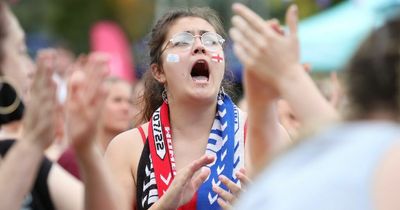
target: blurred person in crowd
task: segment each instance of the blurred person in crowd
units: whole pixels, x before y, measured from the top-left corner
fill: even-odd
[[[136,127],[142,125],[140,124],[146,123],[141,121],[141,113],[140,113],[144,106],[143,103],[144,86],[144,82],[141,78],[140,80],[136,80],[135,84],[133,86],[133,121],[134,123],[132,127]]]
[[[132,87],[129,83],[124,80],[114,77],[106,79],[106,86],[109,91],[105,104],[101,113],[101,124],[103,129],[99,129],[98,138],[99,142],[104,153],[110,141],[118,134],[122,132],[127,130],[133,126],[134,122],[133,123],[134,110],[133,91]]]
[[[2,77],[6,78],[9,83],[12,84],[23,101],[29,101],[29,88],[31,84],[31,78],[34,71],[34,65],[27,52],[24,35],[15,17],[10,15],[8,9],[5,9],[2,2],[1,18],[0,39],[2,52],[0,56],[1,68],[1,72]],[[0,139],[13,138],[19,138],[21,133],[21,124],[20,120],[15,120],[2,125],[0,128]]]
[[[110,141],[118,134],[131,128],[133,124],[133,110],[134,108],[132,99],[133,99],[132,86],[126,81],[116,77],[111,77],[106,79],[105,84],[108,94],[103,108],[101,112],[99,127],[97,131],[96,138],[102,153],[104,153]],[[57,162],[65,169],[77,178],[80,179],[79,168],[75,153],[75,152],[71,146],[61,155]]]
[[[400,201],[397,196],[400,192],[400,183],[398,177],[400,170],[400,149],[399,102],[400,24],[400,16],[394,17],[378,28],[364,41],[347,66],[345,72],[347,76],[346,85],[350,113],[343,122],[331,125],[326,123],[337,118],[332,106],[324,99],[310,78],[302,71],[299,61],[299,47],[297,35],[297,6],[289,7],[286,20],[289,30],[288,34],[283,35],[276,32],[273,24],[268,24],[245,6],[237,4],[233,8],[237,15],[232,20],[234,27],[230,33],[236,44],[235,51],[245,66],[247,79],[246,88],[248,93],[262,101],[264,107],[269,105],[270,109],[256,109],[259,104],[249,99],[249,133],[259,152],[270,153],[270,145],[274,143],[274,138],[268,132],[252,133],[258,129],[271,130],[274,122],[271,117],[273,105],[278,97],[285,98],[299,116],[317,115],[309,122],[323,126],[321,130],[275,158],[259,176],[252,186],[238,203],[235,209],[352,209],[400,209]],[[260,93],[260,87],[270,91],[265,95]],[[252,129],[250,125],[261,125]],[[271,160],[271,156],[266,156],[267,161]],[[256,49],[250,51],[249,46]],[[253,89],[256,84],[258,89]],[[249,53],[243,53],[249,49]]]
[[[321,91],[321,92],[324,96],[335,108],[339,110],[344,106],[345,98],[343,94],[343,91],[338,77],[338,73],[337,72],[333,72],[326,76],[318,77],[314,78],[314,80],[317,86]]]
[[[23,119],[23,129],[21,135],[15,136],[9,135],[0,142],[1,159],[0,164],[0,209],[18,209],[22,208],[43,209],[127,209],[120,201],[118,189],[111,182],[111,176],[101,157],[99,150],[94,142],[94,131],[96,123],[96,118],[101,107],[105,92],[101,87],[106,71],[106,60],[98,56],[92,56],[87,63],[77,64],[75,73],[71,77],[69,98],[66,102],[67,124],[67,132],[78,155],[80,168],[84,178],[85,187],[79,182],[58,166],[43,158],[43,152],[51,143],[54,139],[55,129],[55,121],[59,113],[56,97],[56,88],[52,78],[54,70],[55,54],[45,53],[38,58],[38,70],[33,81],[32,79],[34,68],[30,59],[26,52],[26,47],[24,41],[24,34],[17,20],[4,1],[0,1],[0,70],[3,80],[10,84],[15,85],[15,101],[27,104],[27,110]],[[0,113],[2,121],[2,127],[21,120],[20,106]],[[30,99],[26,101],[28,94],[33,94]],[[1,88],[7,87],[3,82]],[[13,117],[3,117],[9,114]],[[29,80],[28,85],[23,81]],[[19,93],[24,97],[18,98]],[[21,140],[15,142],[16,137]],[[1,100],[5,99],[2,94]]]
[[[144,124],[118,135],[109,145],[106,152],[106,157],[112,170],[116,174],[118,183],[125,188],[125,194],[136,209],[219,209],[231,201],[240,190],[239,180],[245,182],[243,171],[245,159],[245,151],[244,147],[246,115],[235,106],[224,90],[228,89],[224,80],[225,68],[225,58],[223,48],[224,32],[220,21],[213,10],[206,8],[194,8],[192,9],[170,11],[158,20],[151,32],[149,44],[150,48],[150,67],[144,78],[143,108],[141,112]]]

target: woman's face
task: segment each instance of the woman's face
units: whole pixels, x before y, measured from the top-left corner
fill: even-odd
[[[27,52],[27,48],[25,42],[25,35],[15,16],[11,12],[7,7],[5,10],[6,26],[8,27],[6,31],[6,36],[2,43],[4,55],[4,59],[1,64],[1,68],[5,77],[15,86],[19,94],[26,100],[28,95],[29,88],[31,84],[32,78],[34,71],[34,65],[30,57]]]
[[[165,42],[162,49],[166,48],[161,55],[162,63],[162,69],[161,73],[157,79],[162,83],[166,84],[168,96],[168,102],[171,103],[178,100],[194,101],[198,102],[203,101],[215,101],[223,78],[225,66],[223,47],[220,43],[214,42],[216,37],[216,32],[212,25],[202,18],[194,17],[185,17],[177,20],[168,31]],[[192,39],[191,34],[195,36],[193,44],[185,42]],[[202,38],[199,37],[204,34]]]
[[[103,118],[104,128],[112,132],[120,133],[128,129],[132,124],[133,117],[132,96],[132,91],[131,87],[127,82],[123,81],[117,81],[109,85],[109,93],[104,106],[103,114]]]

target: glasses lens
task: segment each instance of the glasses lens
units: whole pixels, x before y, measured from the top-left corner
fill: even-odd
[[[195,36],[190,33],[186,32],[183,32],[176,34],[170,41],[172,45],[172,48],[179,50],[185,50],[190,49],[193,45],[195,39],[198,35]],[[224,40],[221,36],[215,33],[211,32],[207,32],[202,35],[201,36],[201,41],[205,48],[210,51],[217,51],[222,44],[223,44]]]
[[[181,49],[187,49],[191,47],[193,43],[194,39],[194,37],[189,33],[185,32],[175,35],[171,40],[172,45],[174,48]]]
[[[207,32],[203,34],[201,39],[203,44],[208,50],[212,51],[216,51],[222,44],[224,40],[218,34],[210,32]]]

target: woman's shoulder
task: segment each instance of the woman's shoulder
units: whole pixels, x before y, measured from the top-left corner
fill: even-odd
[[[130,129],[119,134],[111,140],[111,141],[107,149],[108,150],[117,150],[121,152],[125,151],[129,152],[133,152],[131,151],[139,149],[141,151],[143,147],[144,143],[143,138],[147,138],[148,123],[146,123],[134,128]]]

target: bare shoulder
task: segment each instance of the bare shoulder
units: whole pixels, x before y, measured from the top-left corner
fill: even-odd
[[[133,204],[136,203],[136,197],[137,169],[143,148],[143,139],[140,131],[136,128],[124,132],[116,136],[110,143],[107,148],[105,155],[105,159],[109,166],[112,173],[120,185],[124,190],[128,200]],[[146,137],[147,133],[148,123],[141,125]]]
[[[399,139],[395,145],[394,145],[385,153],[376,170],[374,187],[373,191],[375,195],[374,199],[376,202],[377,209],[381,209],[394,210],[400,208],[400,200],[397,198],[400,193],[400,179],[398,178],[400,173],[400,141]]]
[[[107,148],[106,154],[115,150],[116,150],[122,153],[126,152],[129,153],[134,152],[137,150],[141,151],[143,147],[143,140],[142,135],[138,128],[134,128],[129,130],[128,130],[119,134],[115,137],[112,140]],[[143,130],[146,137],[147,137],[147,133],[148,123],[146,123],[140,126]]]
[[[116,136],[110,143],[107,148],[105,155],[106,159],[114,169],[119,169],[123,170],[127,173],[133,174],[135,178],[137,168],[144,145],[142,135],[138,128],[133,128],[122,133]],[[140,126],[143,130],[146,137],[147,135],[148,122]]]

